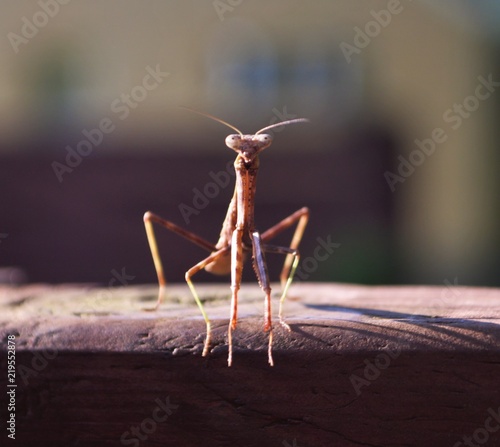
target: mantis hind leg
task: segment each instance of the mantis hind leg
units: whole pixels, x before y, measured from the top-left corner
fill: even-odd
[[[207,355],[209,348],[211,336],[211,330],[210,321],[204,309],[203,305],[193,284],[190,278],[197,272],[216,260],[227,252],[228,247],[217,250],[215,246],[205,240],[197,235],[182,228],[177,225],[158,216],[148,211],[144,216],[144,222],[147,236],[159,282],[159,292],[157,301],[155,306],[152,310],[157,310],[162,301],[166,283],[163,268],[156,241],[153,224],[156,223],[198,245],[213,253],[186,272],[185,279],[198,306],[206,323],[207,333],[204,345],[203,356]]]
[[[198,263],[187,271],[185,275],[185,279],[198,306],[201,312],[206,324],[206,337],[203,350],[202,356],[207,356],[210,346],[211,336],[211,326],[210,321],[205,311],[201,300],[197,292],[191,279],[196,273],[203,269],[209,264],[215,261],[219,258],[227,253],[230,247],[228,246],[214,252],[209,256]]]
[[[188,231],[177,225],[154,214],[148,211],[144,216],[144,220],[145,228],[158,279],[159,287],[159,291],[157,301],[155,306],[152,310],[157,310],[163,299],[166,282],[161,259],[159,253],[153,226],[153,222],[181,236],[199,246],[211,252],[216,250],[215,246],[193,233]]]
[[[263,242],[266,243],[282,232],[295,224],[296,226],[289,248],[291,250],[286,256],[280,277],[280,282],[283,290],[288,286],[289,287],[293,278],[298,262],[294,253],[297,249],[302,239],[305,228],[308,222],[310,213],[308,207],[303,207],[262,233],[261,237]]]
[[[295,230],[289,247],[274,246],[265,244],[263,249],[269,253],[285,254],[286,256],[280,276],[280,281],[282,289],[282,294],[280,299],[279,314],[280,324],[288,330],[290,330],[283,317],[283,307],[289,288],[292,283],[299,261],[300,256],[298,251],[298,247],[301,241],[308,222],[310,213],[308,207],[303,207],[265,231],[261,236],[263,242],[266,243],[273,238],[285,230],[296,224]]]
[[[283,254],[291,257],[292,261],[290,269],[289,274],[285,282],[279,304],[279,319],[280,323],[283,327],[289,331],[291,330],[288,324],[284,321],[283,314],[283,307],[286,297],[289,288],[293,280],[294,275],[299,262],[300,256],[298,250],[287,247],[276,246],[272,245],[265,244],[263,247],[264,251],[268,253],[272,253]]]

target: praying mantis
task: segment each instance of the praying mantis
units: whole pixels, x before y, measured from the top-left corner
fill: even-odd
[[[280,122],[263,128],[251,135],[245,135],[237,128],[215,116],[189,109],[218,122],[234,130],[238,134],[230,134],[225,140],[226,145],[237,153],[234,165],[236,176],[235,189],[226,214],[218,241],[215,245],[195,234],[149,211],[144,214],[145,229],[158,279],[159,287],[158,298],[154,310],[158,309],[165,295],[166,281],[154,231],[153,224],[159,225],[181,236],[211,253],[187,271],[185,275],[185,279],[206,323],[206,336],[202,355],[207,356],[210,348],[211,336],[211,323],[191,279],[195,274],[204,269],[212,274],[223,275],[231,274],[231,308],[228,329],[228,366],[232,365],[233,354],[232,331],[236,329],[238,297],[242,279],[243,264],[248,255],[252,253],[252,261],[259,285],[265,295],[264,320],[264,331],[269,333],[268,352],[268,362],[270,366],[274,365],[272,353],[273,334],[271,312],[271,289],[265,256],[266,252],[286,255],[280,277],[282,291],[279,303],[279,323],[288,331],[292,330],[283,318],[283,305],[300,259],[298,248],[309,218],[309,209],[305,207],[301,208],[262,233],[256,230],[254,220],[254,205],[256,189],[256,178],[259,167],[259,154],[271,145],[273,136],[262,132],[281,126],[309,121],[303,117]],[[291,242],[288,247],[268,244],[271,239],[296,224]]]

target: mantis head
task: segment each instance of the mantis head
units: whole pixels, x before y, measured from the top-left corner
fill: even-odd
[[[228,147],[241,155],[245,162],[248,163],[252,161],[256,156],[259,153],[266,148],[270,146],[273,140],[271,135],[267,134],[244,135],[240,134],[231,134],[226,138],[225,142]]]
[[[226,145],[231,149],[238,153],[244,160],[246,164],[250,162],[262,151],[271,145],[273,139],[272,135],[268,134],[262,132],[273,128],[300,122],[308,122],[309,120],[305,118],[298,118],[276,123],[261,129],[252,135],[244,135],[240,130],[228,123],[214,116],[191,109],[187,109],[197,113],[203,115],[229,127],[239,133],[236,134],[230,134],[225,140]]]

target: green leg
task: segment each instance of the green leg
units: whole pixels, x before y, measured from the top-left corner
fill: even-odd
[[[292,283],[294,275],[298,265],[300,257],[299,253],[296,249],[292,249],[287,247],[274,246],[270,245],[264,245],[263,247],[265,252],[272,253],[283,254],[292,259],[291,265],[287,279],[284,283],[282,295],[280,299],[279,310],[279,319],[280,323],[283,327],[289,331],[291,330],[288,324],[284,321],[283,314],[283,308],[287,293]]]
[[[197,292],[191,280],[192,276],[193,276],[198,272],[203,269],[209,264],[215,261],[220,257],[226,254],[230,247],[225,247],[213,253],[209,256],[197,264],[187,271],[185,275],[185,279],[198,306],[201,312],[206,324],[206,329],[207,333],[204,345],[203,356],[207,355],[209,350],[211,338],[211,328],[210,321]]]

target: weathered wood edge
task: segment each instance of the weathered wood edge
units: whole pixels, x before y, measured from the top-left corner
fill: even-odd
[[[214,320],[213,350],[207,359],[200,356],[206,327],[192,304],[184,301],[182,289],[177,303],[165,303],[157,314],[140,310],[154,301],[155,287],[118,289],[107,295],[105,289],[81,287],[31,287],[14,290],[3,296],[0,323],[2,338],[10,331],[18,331],[16,361],[19,366],[16,445],[86,446],[141,445],[148,428],[146,445],[221,446],[307,446],[330,445],[351,447],[372,446],[455,446],[468,436],[486,433],[490,445],[500,442],[500,431],[484,432],[489,415],[500,413],[499,291],[494,289],[454,289],[429,287],[379,288],[343,285],[300,285],[294,289],[286,309],[293,331],[289,333],[277,326],[274,339],[275,367],[267,366],[267,334],[262,332],[262,295],[247,287],[242,297],[240,322],[235,335],[234,366],[226,367],[227,287],[218,300],[217,287],[200,287]],[[152,419],[158,404],[172,403],[171,415],[157,422]],[[138,427],[138,435],[132,434],[132,427]]]
[[[278,323],[274,325],[274,349],[279,350],[317,352],[332,351],[338,354],[381,350],[393,346],[405,351],[426,350],[455,351],[500,350],[500,290],[487,288],[447,287],[372,287],[351,285],[299,284],[293,289],[285,310],[292,332],[286,332]],[[205,325],[185,286],[180,285],[170,286],[173,300],[162,306],[158,312],[143,311],[154,302],[156,286],[133,286],[111,290],[88,286],[40,286],[0,289],[1,316],[0,321],[0,347],[4,347],[7,333],[19,336],[18,350],[48,349],[98,352],[161,352],[174,355],[201,353],[205,332]],[[248,285],[240,305],[240,317],[234,340],[235,346],[253,350],[267,350],[267,335],[263,331],[263,321],[259,314],[262,309],[260,290]],[[228,313],[227,286],[213,285],[199,285],[200,295],[212,297],[206,304],[208,314],[212,316],[213,348],[216,352],[226,344],[227,318],[220,318]]]

